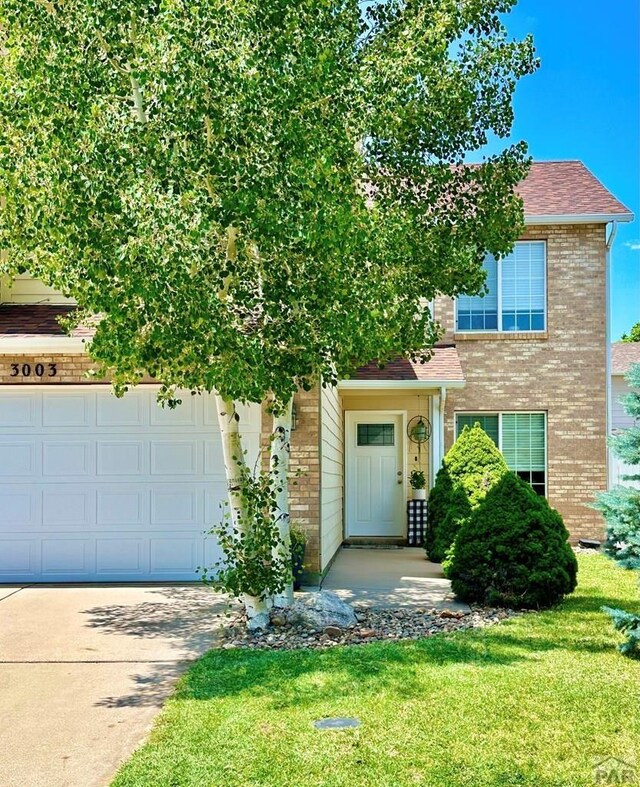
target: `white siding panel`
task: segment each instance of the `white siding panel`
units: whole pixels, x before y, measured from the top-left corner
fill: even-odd
[[[1,299],[3,303],[22,304],[70,304],[74,303],[73,299],[67,298],[60,292],[27,274],[18,274],[10,281],[4,283],[1,289]]]
[[[627,476],[640,475],[640,466],[634,466],[624,463],[619,457],[615,456],[611,450],[609,450],[609,455],[611,466],[611,474],[612,486],[621,485],[633,487],[640,489],[640,480],[628,480],[623,477]]]
[[[336,388],[321,389],[321,531],[320,546],[321,570],[325,569],[343,542],[343,498],[344,476],[344,449],[343,416],[340,398]]]
[[[623,429],[628,428],[634,425],[634,419],[626,413],[620,399],[632,391],[625,380],[622,376],[612,376],[612,426],[613,430]]]
[[[634,419],[626,413],[620,399],[632,392],[623,376],[612,376],[612,428],[614,432],[635,426]],[[640,475],[640,466],[632,466],[625,463],[609,449],[610,477],[612,485],[621,484],[640,488],[640,481],[630,481],[623,479],[624,475]]]

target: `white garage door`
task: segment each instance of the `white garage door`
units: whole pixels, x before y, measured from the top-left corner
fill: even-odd
[[[220,504],[227,496],[219,433],[213,397],[184,395],[183,404],[173,411],[158,407],[154,389],[140,387],[118,400],[106,388],[0,389],[0,582],[140,581],[197,580],[196,566],[212,565],[219,555],[214,539],[204,532],[221,517]],[[259,444],[260,408],[250,407],[240,412],[248,438],[249,458],[256,458]]]

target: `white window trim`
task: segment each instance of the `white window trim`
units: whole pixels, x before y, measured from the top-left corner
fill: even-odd
[[[497,267],[497,315],[498,329],[492,329],[483,328],[479,329],[458,329],[458,298],[455,298],[454,317],[454,332],[457,334],[477,334],[486,333],[511,335],[519,333],[525,333],[529,335],[542,334],[546,333],[548,324],[547,316],[548,312],[548,271],[547,248],[547,241],[543,239],[538,240],[533,240],[517,241],[514,246],[530,243],[544,243],[544,328],[533,330],[503,330],[502,325],[502,259],[496,259]]]
[[[459,437],[457,416],[471,416],[475,415],[488,416],[498,416],[498,434],[499,444],[498,448],[502,453],[502,431],[503,415],[520,414],[527,415],[542,414],[544,418],[544,470],[545,474],[544,495],[546,499],[548,492],[548,415],[547,411],[541,410],[512,410],[494,411],[496,410],[485,411],[477,409],[477,410],[454,411],[454,435],[456,440]]]

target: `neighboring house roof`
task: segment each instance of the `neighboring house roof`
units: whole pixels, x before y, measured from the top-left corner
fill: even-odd
[[[611,361],[611,371],[612,375],[625,375],[632,364],[640,364],[640,342],[618,342],[612,344]]]
[[[464,382],[464,377],[458,354],[455,346],[438,346],[434,348],[432,357],[427,363],[414,362],[407,359],[398,359],[388,362],[382,369],[375,361],[357,369],[353,379],[363,381],[407,381],[430,382],[436,384],[448,382]]]
[[[609,192],[580,160],[534,162],[526,179],[519,184],[517,191],[523,200],[525,216],[528,224],[535,224],[536,220],[551,224],[553,219],[563,218],[567,221],[572,217],[579,217],[584,221],[608,221],[612,220],[629,221],[633,219],[633,213]]]

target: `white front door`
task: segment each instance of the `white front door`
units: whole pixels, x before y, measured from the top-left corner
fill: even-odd
[[[406,533],[405,513],[406,491],[404,467],[404,417],[402,413],[393,413],[362,411],[346,411],[346,537],[404,537]]]

